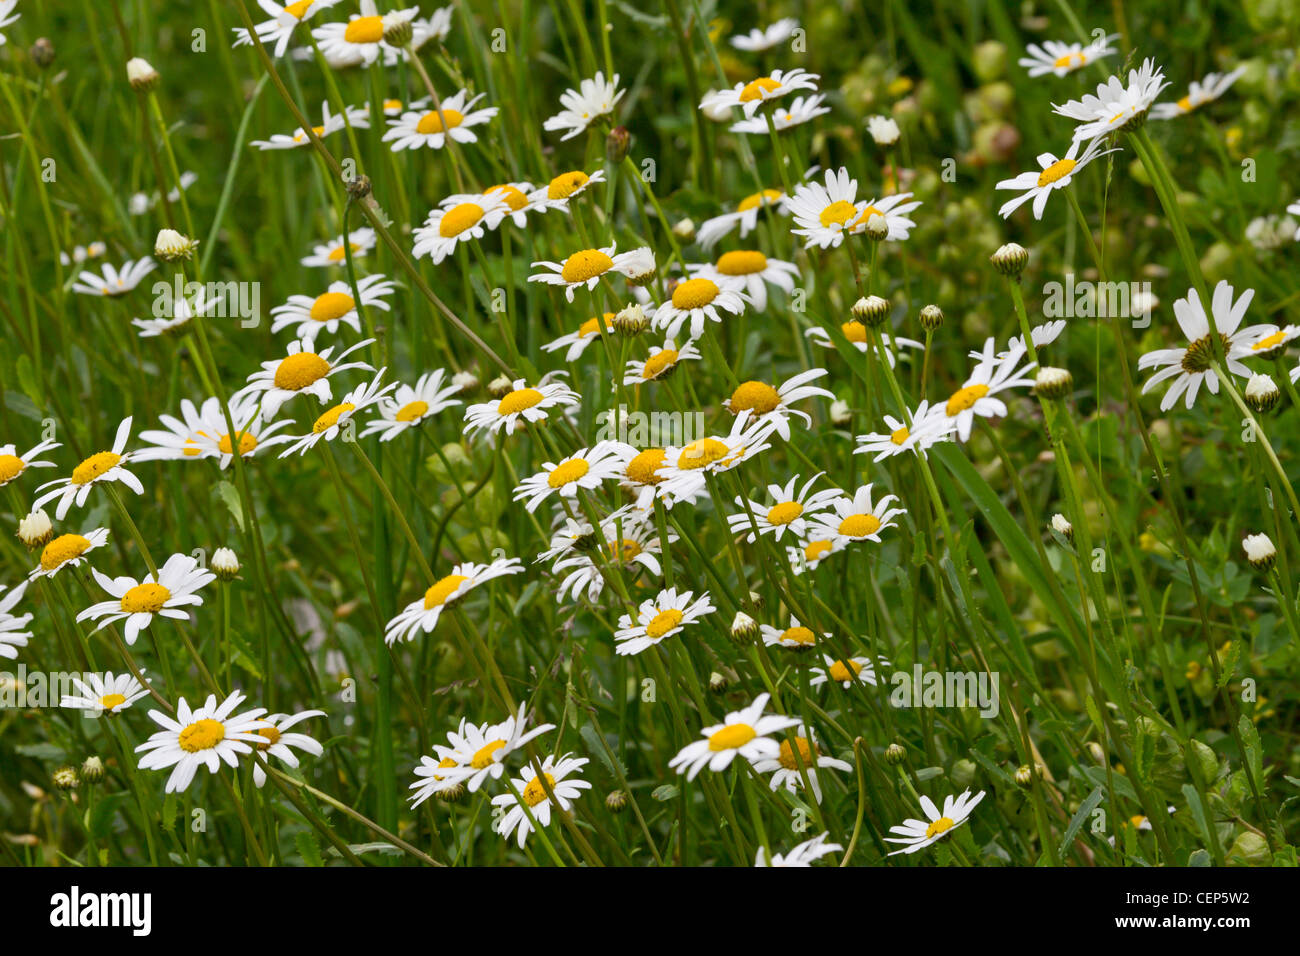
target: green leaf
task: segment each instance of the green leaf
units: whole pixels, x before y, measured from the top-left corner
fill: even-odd
[[[1216,684],[1216,689],[1222,689],[1228,682],[1235,672],[1241,657],[1243,640],[1231,640],[1228,654],[1221,663],[1221,668],[1218,680]]]
[[[89,836],[93,839],[101,839],[109,835],[112,822],[121,804],[131,796],[127,791],[108,795],[99,799],[87,816],[86,826]]]
[[[306,865],[310,867],[323,867],[324,863],[320,848],[312,834],[308,831],[300,831],[295,838],[296,846]]]
[[[580,735],[588,746],[588,752],[594,754],[615,778],[622,779],[626,778],[626,768],[611,755],[610,749],[601,737],[594,726],[590,724],[584,724],[579,731]]]
[[[1210,825],[1204,804],[1202,802],[1199,794],[1191,784],[1185,784],[1182,788],[1182,793],[1187,800],[1189,808],[1196,823],[1202,839],[1209,845],[1214,845],[1215,837]]]
[[[1069,822],[1058,849],[1058,857],[1063,859],[1067,856],[1069,849],[1085,820],[1102,801],[1104,793],[1103,787],[1097,785],[1084,800]]]
[[[1256,785],[1262,794],[1267,789],[1264,777],[1262,760],[1263,750],[1258,732],[1254,724],[1245,714],[1239,718],[1238,727],[1244,750],[1244,757]]]
[[[215,487],[215,492],[230,512],[241,533],[244,532],[243,516],[239,494],[234,485],[229,481],[222,481]]]

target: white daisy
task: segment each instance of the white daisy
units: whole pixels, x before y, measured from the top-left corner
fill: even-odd
[[[709,279],[725,291],[743,292],[757,311],[762,312],[767,308],[767,284],[772,284],[788,294],[792,292],[799,274],[798,267],[789,262],[769,258],[759,250],[734,250],[721,255],[715,262],[690,266],[688,270],[691,276]]]
[[[1077,156],[1082,140],[1074,139],[1064,157],[1059,159],[1049,151],[1041,154],[1036,158],[1042,172],[1027,172],[1010,179],[999,181],[995,188],[1005,190],[1025,190],[1022,194],[1002,205],[998,214],[1007,219],[1012,213],[1030,199],[1034,199],[1033,210],[1035,220],[1041,220],[1043,211],[1053,190],[1063,189],[1069,185],[1074,174],[1098,157],[1119,151],[1118,149],[1101,150],[1102,141],[1098,138],[1089,142],[1082,156]]]
[[[21,14],[13,12],[17,4],[17,0],[0,0],[0,30],[8,26],[20,19]],[[2,34],[0,34],[0,46],[2,46],[7,42],[7,38]]]
[[[1096,95],[1086,94],[1082,99],[1054,107],[1054,112],[1078,122],[1073,135],[1075,140],[1086,140],[1127,128],[1132,124],[1141,122],[1158,95],[1168,84],[1162,71],[1156,67],[1152,59],[1145,59],[1140,69],[1130,69],[1127,86],[1116,75],[1096,87]]]
[[[994,341],[990,338],[986,344],[984,358],[976,366],[961,388],[954,392],[944,404],[936,404],[934,414],[942,413],[951,423],[960,440],[965,443],[969,438],[976,416],[988,418],[1007,416],[1006,404],[995,396],[1012,388],[1033,386],[1034,382],[1025,375],[1034,367],[1033,361],[1017,367],[1026,354],[1023,348],[1013,349],[1001,357],[994,356]]]
[[[1200,82],[1191,81],[1188,94],[1172,104],[1166,103],[1157,103],[1151,109],[1151,117],[1155,119],[1170,119],[1190,113],[1205,104],[1220,98],[1240,77],[1245,71],[1245,67],[1238,67],[1227,74],[1209,73]]]
[[[692,501],[706,491],[706,476],[729,471],[745,461],[770,448],[769,437],[776,428],[771,420],[754,421],[752,415],[747,413],[736,416],[729,434],[706,436],[681,446],[669,446],[664,449],[662,462],[654,469],[655,493],[668,504],[679,501]],[[628,465],[629,474],[636,459]]]
[[[80,463],[68,477],[56,479],[39,486],[32,510],[40,508],[47,502],[58,499],[55,515],[58,520],[62,520],[74,503],[78,508],[84,505],[93,487],[103,483],[120,482],[137,494],[143,494],[144,488],[140,481],[124,466],[134,460],[136,454],[126,452],[125,447],[130,435],[132,417],[127,417],[119,424],[111,450],[95,453]]]
[[[341,401],[324,412],[313,422],[311,434],[293,438],[278,457],[284,458],[294,454],[304,454],[321,441],[333,441],[342,434],[349,441],[354,435],[355,417],[377,403],[389,392],[396,387],[396,383],[380,384],[386,369],[381,369],[372,380],[361,384],[346,394]]]
[[[382,398],[379,404],[379,416],[366,424],[361,433],[362,438],[378,433],[381,441],[389,441],[409,429],[417,427],[445,409],[461,405],[462,401],[452,398],[461,391],[457,384],[445,384],[449,378],[444,370],[438,369],[420,376],[414,387],[399,383],[392,395]]]
[[[722,723],[702,728],[703,739],[685,746],[668,764],[691,780],[706,766],[714,773],[727,768],[738,755],[752,764],[779,756],[780,744],[769,736],[799,724],[798,719],[776,715],[762,715],[770,695],[764,692],[758,696],[751,705],[739,711],[728,713]]]
[[[581,250],[570,255],[562,262],[541,260],[532,262],[532,268],[544,267],[547,271],[529,275],[527,282],[537,282],[564,287],[567,300],[572,303],[576,289],[583,286],[590,290],[594,289],[604,275],[612,271],[623,272],[635,258],[634,253],[616,254],[616,244],[608,247]]]
[[[139,580],[126,576],[112,578],[92,568],[91,573],[102,589],[112,596],[113,600],[94,604],[77,614],[77,622],[89,620],[98,621],[95,631],[124,619],[124,639],[128,645],[134,644],[141,630],[148,627],[156,614],[175,620],[189,621],[189,613],[182,608],[202,605],[203,601],[197,592],[215,579],[217,575],[200,566],[194,557],[180,553],[171,555],[155,575],[151,572]]]
[[[798,90],[808,90],[816,93],[819,76],[797,68],[789,71],[776,70],[771,75],[760,77],[748,83],[737,83],[732,89],[712,92],[704,97],[700,104],[701,110],[714,111],[732,107],[740,107],[747,117],[751,117],[763,103],[776,99]]]
[[[386,624],[385,641],[391,645],[401,637],[408,641],[414,640],[418,632],[429,633],[434,629],[444,609],[455,604],[473,589],[497,577],[524,572],[524,568],[519,558],[499,558],[488,564],[465,563],[454,566],[450,573],[432,584],[421,598],[408,605]]]
[[[340,22],[328,23],[313,29],[312,33],[327,61],[370,66],[388,47],[383,40],[385,31],[398,24],[413,22],[419,11],[418,7],[389,11],[381,16],[374,0],[360,0],[360,13],[351,15],[346,23]]]
[[[37,456],[62,446],[56,442],[47,440],[39,442],[20,457],[14,444],[0,445],[0,487],[3,487],[21,476],[30,468],[54,467],[54,462],[39,460]]]
[[[799,546],[788,546],[786,552],[790,566],[796,575],[800,575],[817,567],[827,558],[847,547],[848,539],[837,536],[825,538],[818,538],[800,542]]]
[[[108,528],[98,528],[83,535],[74,533],[64,534],[54,538],[44,546],[38,565],[29,575],[29,580],[39,577],[52,577],[65,567],[75,567],[81,564],[87,554],[105,544],[109,535]]]
[[[72,291],[83,295],[120,296],[134,289],[142,279],[157,267],[156,261],[147,256],[137,260],[126,260],[119,271],[111,263],[105,263],[102,267],[102,276],[86,270],[81,273],[71,287]]]
[[[346,265],[347,251],[344,242],[344,237],[340,235],[322,244],[313,245],[312,253],[300,260],[301,264],[308,267],[319,268]],[[354,259],[364,257],[375,247],[377,240],[374,230],[369,227],[363,227],[349,232],[347,239]]]
[[[640,385],[652,381],[665,379],[673,373],[681,362],[702,359],[702,354],[693,346],[693,340],[688,340],[678,349],[674,338],[667,338],[662,347],[653,345],[649,346],[649,356],[643,360],[630,360],[626,366],[623,382],[625,386]]]
[[[799,844],[785,855],[773,854],[769,860],[766,849],[760,846],[756,855],[755,867],[782,867],[809,868],[813,862],[827,855],[841,851],[843,847],[838,844],[825,843],[829,833],[825,832],[816,837]]]
[[[182,419],[160,414],[159,420],[166,430],[142,430],[139,440],[150,445],[133,453],[133,460],[177,460],[218,458],[223,470],[229,467],[234,457],[234,445],[225,414],[217,398],[211,396],[198,408],[187,398],[180,403]],[[247,459],[276,445],[291,440],[290,436],[273,434],[293,424],[289,420],[263,425],[262,413],[253,398],[229,401],[230,418],[234,423],[241,457]]]
[[[750,52],[762,52],[773,48],[791,38],[799,25],[798,20],[791,18],[783,18],[762,29],[754,28],[747,33],[730,37],[729,42],[734,48]]]
[[[568,89],[560,97],[561,111],[545,120],[543,126],[546,131],[566,130],[560,141],[566,141],[582,133],[599,117],[610,114],[626,91],[618,89],[619,75],[615,73],[608,82],[599,70],[592,79],[582,79],[578,90]]]
[[[605,180],[604,170],[600,169],[588,174],[580,170],[572,170],[556,176],[545,185],[538,188],[528,195],[530,205],[542,211],[553,208],[567,210],[568,203],[574,198],[582,194],[590,187]]]
[[[298,24],[312,17],[316,13],[333,5],[340,0],[300,0],[282,6],[270,0],[258,0],[259,6],[269,15],[270,19],[254,25],[254,32],[264,45],[274,44],[273,56],[278,58],[283,55]],[[236,37],[233,47],[253,44],[247,28],[234,28]]]
[[[710,249],[721,239],[738,226],[740,227],[740,238],[746,238],[757,226],[757,217],[760,210],[770,208],[782,215],[790,215],[790,200],[781,189],[768,188],[741,199],[734,211],[702,221],[697,231],[696,240],[705,250]]]
[[[350,346],[332,360],[333,346],[315,353],[313,343],[306,341],[293,341],[288,344],[286,356],[282,359],[263,362],[261,371],[254,373],[247,378],[247,384],[230,398],[232,402],[248,398],[257,398],[266,417],[272,419],[284,403],[300,394],[313,394],[322,405],[333,397],[329,378],[342,371],[356,369],[373,372],[373,368],[365,362],[342,362],[347,355],[373,343],[374,339],[367,339]]]
[[[391,307],[384,297],[394,293],[396,285],[381,275],[370,275],[358,279],[355,290],[349,282],[341,281],[332,282],[326,291],[316,296],[304,295],[291,295],[287,302],[270,310],[273,320],[271,331],[275,333],[294,326],[296,337],[305,342],[312,342],[319,333],[336,334],[341,324],[346,324],[359,334],[361,327],[358,305],[390,311]],[[354,297],[354,293],[360,295],[360,303]]]
[[[65,251],[61,251],[59,256],[61,264],[65,266],[76,265],[81,265],[88,259],[103,257],[107,250],[106,244],[101,241],[94,241],[85,246],[75,245],[71,254]]]
[[[527,224],[527,214],[534,211],[545,212],[546,206],[532,198],[536,191],[534,186],[526,181],[517,181],[496,184],[488,187],[480,192],[449,195],[440,202],[441,207],[448,208],[465,203],[473,203],[485,209],[495,207],[495,200],[503,200],[508,207],[506,214],[517,227],[524,228]]]
[[[947,416],[939,407],[931,407],[928,401],[922,401],[915,410],[907,412],[909,421],[905,422],[887,414],[882,417],[890,431],[883,433],[873,433],[855,437],[858,447],[854,449],[854,454],[875,454],[875,462],[909,451],[926,458],[926,450],[937,442],[949,440],[956,426],[956,420]]]
[[[686,626],[715,611],[707,591],[695,598],[693,591],[684,591],[679,594],[674,587],[663,590],[654,598],[643,601],[638,607],[635,619],[626,614],[620,616],[614,635],[617,655],[635,655],[682,631]]]
[[[216,695],[210,695],[202,706],[192,710],[183,697],[178,700],[175,719],[154,709],[148,716],[163,728],[134,750],[143,754],[138,768],[148,770],[174,767],[165,787],[165,793],[182,792],[188,788],[200,766],[206,765],[210,774],[215,774],[223,762],[232,767],[238,766],[238,755],[250,753],[253,746],[263,741],[256,732],[267,723],[260,718],[265,708],[258,708],[236,715],[231,714],[245,699],[243,692],[235,691],[218,706]]]
[[[852,346],[864,355],[869,347],[875,351],[876,357],[887,361],[891,368],[896,366],[896,353],[901,357],[905,355],[903,348],[924,349],[924,343],[913,339],[892,335],[883,331],[880,334],[883,351],[872,342],[866,325],[856,319],[851,319],[840,326],[841,332]],[[818,345],[828,348],[834,348],[835,344],[827,330],[819,325],[807,329],[804,334]]]
[[[635,452],[630,446],[611,441],[602,441],[589,448],[582,448],[557,463],[545,462],[541,471],[521,480],[514,490],[513,501],[526,501],[526,509],[531,513],[545,500],[557,494],[562,498],[575,499],[581,489],[593,490],[599,488],[604,481],[621,475],[627,462]]]
[[[154,316],[150,318],[134,318],[131,324],[140,330],[138,334],[142,338],[159,337],[184,328],[197,316],[206,316],[216,311],[220,314],[219,306],[223,305],[225,293],[218,288],[214,291],[202,287],[191,299],[180,296],[160,296],[154,303]]]
[[[1030,331],[1031,341],[1037,351],[1056,341],[1065,329],[1067,324],[1065,319],[1049,321],[1033,327]],[[1013,350],[1027,351],[1022,333],[1008,339],[1008,345],[1006,350],[997,352],[994,357],[998,359],[1003,359]],[[984,359],[986,353],[981,350],[973,350],[967,354],[976,361]]]
[[[1027,68],[1030,77],[1037,77],[1050,73],[1062,77],[1079,70],[1099,59],[1116,54],[1116,50],[1111,44],[1118,38],[1118,34],[1112,34],[1085,45],[1077,42],[1067,43],[1049,40],[1040,45],[1032,43],[1027,46],[1028,57],[1019,58],[1018,65]]]
[[[825,99],[825,94],[816,94],[806,97],[797,97],[788,105],[775,109],[771,116],[773,127],[779,132],[809,122],[817,117],[831,112],[830,107],[821,105]],[[736,133],[761,135],[770,133],[765,117],[753,117],[733,123],[729,130]]]
[[[790,211],[797,227],[791,230],[793,234],[804,237],[806,248],[838,247],[845,236],[864,233],[871,216],[879,215],[886,221],[886,238],[889,242],[906,240],[915,222],[905,215],[922,205],[919,201],[910,201],[912,193],[903,193],[863,202],[857,200],[857,182],[850,177],[846,167],[837,171],[827,171],[823,185],[815,182],[799,184],[790,203]]]
[[[326,716],[323,710],[306,710],[293,715],[280,713],[266,715],[263,719],[265,725],[254,732],[260,739],[256,749],[270,757],[275,757],[292,768],[300,764],[297,755],[293,753],[293,747],[319,757],[323,752],[323,746],[311,736],[298,732],[288,732],[290,728],[308,718]],[[265,785],[267,775],[260,761],[254,759],[253,776],[255,786],[260,789]]]
[[[903,508],[890,506],[899,500],[894,494],[886,494],[877,501],[873,501],[872,492],[873,484],[869,483],[858,488],[852,497],[845,495],[836,498],[830,504],[834,517],[829,514],[815,518],[811,533],[817,537],[838,536],[853,542],[868,540],[880,544],[880,532],[896,526],[895,518],[908,512]]]
[[[804,538],[810,520],[821,510],[826,508],[843,493],[838,489],[832,488],[810,493],[812,487],[824,473],[817,473],[797,491],[798,474],[784,485],[772,484],[767,486],[768,495],[774,503],[766,504],[750,500],[747,509],[727,517],[729,528],[733,534],[748,532],[746,540],[753,543],[758,535],[770,533],[777,542],[787,533],[797,538]],[[747,502],[739,496],[735,498],[736,505],[743,505]]]
[[[652,322],[655,329],[663,332],[669,337],[676,337],[684,325],[689,321],[690,339],[698,339],[703,333],[707,321],[718,322],[724,321],[719,311],[737,315],[743,312],[748,301],[747,295],[724,288],[711,278],[695,277],[678,282],[673,289],[670,300],[658,306],[654,311]]]
[[[456,745],[463,737],[467,723],[463,718],[457,732],[449,732],[447,736],[452,745],[448,746],[433,744],[434,753],[436,758],[425,755],[421,756],[420,765],[413,770],[417,779],[409,785],[409,789],[416,792],[409,798],[413,809],[436,794],[454,788],[458,782],[444,775],[446,770],[458,766],[458,762],[454,757]]]
[[[437,265],[454,252],[459,243],[482,238],[486,231],[495,229],[510,212],[510,207],[503,196],[485,194],[452,206],[440,206],[430,211],[423,225],[414,230],[415,243],[412,252],[416,258],[428,254]]]
[[[341,114],[331,113],[329,102],[322,102],[322,123],[312,128],[318,139],[323,139],[350,126],[354,129],[368,129],[370,121],[367,108],[345,106],[345,112]],[[264,151],[271,150],[285,150],[309,146],[311,142],[306,132],[300,127],[289,134],[274,134],[266,141],[254,140],[250,145]]]
[[[615,331],[612,324],[615,314],[611,312],[604,312],[603,317],[604,330],[601,329],[602,319],[595,317],[591,317],[581,324],[576,331],[563,335],[548,343],[542,345],[542,349],[548,352],[568,348],[563,358],[567,362],[572,362],[580,356],[590,344],[598,340],[601,334],[610,334]]]
[[[511,391],[498,400],[471,405],[466,409],[464,434],[468,434],[484,429],[493,434],[503,430],[508,435],[529,424],[547,419],[549,409],[576,406],[580,400],[580,396],[562,381],[541,382],[536,386],[528,386],[523,378],[513,381]]]
[[[16,616],[12,611],[22,597],[29,582],[24,580],[0,597],[0,657],[17,659],[17,648],[26,646],[31,636],[31,631],[18,631],[34,618],[31,612]],[[0,584],[0,593],[7,589]]]
[[[805,772],[816,802],[821,803],[822,793],[817,773],[817,769],[834,769],[847,772],[853,769],[851,764],[822,753],[810,728],[801,724],[794,731],[794,745],[787,739],[781,739],[778,756],[754,762],[754,770],[760,774],[773,773],[769,789],[776,791],[782,788],[793,794],[803,786]]]
[[[547,786],[562,811],[568,811],[584,789],[592,787],[590,782],[569,777],[590,762],[585,758],[578,758],[566,754],[558,758],[549,755],[542,761],[541,770],[546,786],[532,765],[525,765],[521,771],[521,777],[513,781],[514,791],[494,796],[491,801],[494,807],[504,810],[494,828],[502,837],[508,839],[512,833],[517,834],[518,847],[523,848],[535,821],[538,826],[546,827],[550,824],[552,801],[547,792]],[[519,800],[528,808],[527,813]]]
[[[602,534],[606,543],[606,560],[619,566],[628,581],[643,567],[656,579],[663,572],[657,556],[663,552],[660,539],[653,523],[647,519],[647,512],[637,512],[622,508],[601,523]],[[605,579],[601,569],[587,554],[579,553],[564,557],[556,561],[551,570],[554,575],[563,577],[557,592],[557,600],[568,599],[577,602],[579,594],[585,590],[587,599],[594,603],[603,591]],[[669,543],[678,541],[676,533],[670,530],[667,535]],[[586,526],[587,534],[591,534],[591,526]]]
[[[114,715],[121,712],[138,700],[148,695],[150,691],[131,673],[116,675],[110,671],[103,674],[89,673],[83,674],[84,680],[73,677],[72,682],[79,694],[63,695],[58,706],[62,708],[80,710],[88,716],[96,718],[104,714]]]
[[[753,380],[742,383],[723,404],[734,415],[748,414],[754,422],[768,425],[786,441],[790,440],[789,417],[794,416],[811,426],[811,418],[808,414],[792,407],[794,403],[814,397],[835,398],[830,391],[809,383],[827,374],[827,370],[818,368],[799,373],[781,384],[778,388],[761,381]]]
[[[1300,327],[1293,325],[1283,327],[1268,324],[1254,327],[1259,330],[1254,337],[1237,336],[1237,341],[1232,350],[1232,357],[1240,359],[1247,358],[1270,359],[1280,357],[1291,343],[1300,337]]]
[[[961,795],[945,797],[942,813],[928,796],[921,796],[921,806],[927,820],[909,819],[901,825],[891,827],[890,832],[901,835],[894,837],[885,837],[884,841],[905,844],[904,848],[888,854],[914,853],[936,842],[951,830],[965,822],[975,807],[985,797],[985,791],[981,791],[972,798],[968,788]]]
[[[790,619],[790,626],[784,629],[765,624],[759,625],[759,630],[765,646],[778,646],[786,649],[797,650],[804,650],[811,649],[817,642],[817,636],[811,629],[803,625],[792,615]],[[829,638],[829,632],[822,635]]]
[[[842,688],[847,690],[856,682],[875,686],[878,680],[875,668],[877,663],[883,665],[888,662],[882,657],[878,662],[866,657],[857,656],[844,659],[823,655],[824,667],[810,667],[809,686],[818,686],[831,682],[838,683]]]
[[[541,724],[531,730],[525,731],[527,705],[520,703],[518,713],[497,724],[479,726],[463,723],[458,734],[447,733],[452,746],[450,755],[456,765],[443,770],[451,784],[465,783],[470,792],[476,792],[488,778],[499,779],[504,771],[504,759],[536,737],[555,728],[553,724]]]
[[[448,138],[459,144],[477,143],[478,138],[472,127],[486,123],[500,111],[497,107],[472,108],[487,94],[481,93],[470,98],[468,90],[462,90],[449,97],[440,100],[436,105],[422,111],[412,110],[389,122],[389,129],[383,136],[383,141],[392,143],[391,149],[395,152],[426,147],[436,150],[443,148]]]

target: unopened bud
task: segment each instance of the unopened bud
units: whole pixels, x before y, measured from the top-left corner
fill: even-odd
[[[685,242],[689,242],[693,240],[696,230],[695,224],[691,219],[687,218],[680,221],[673,225],[672,232],[675,237]]]
[[[1248,535],[1243,541],[1242,545],[1247,559],[1253,568],[1260,571],[1266,571],[1272,568],[1276,559],[1276,549],[1272,541],[1265,533]]]
[[[1073,387],[1072,375],[1068,370],[1054,367],[1041,367],[1037,373],[1035,383],[1035,391],[1041,397],[1050,400],[1061,400],[1069,395]]]
[[[620,125],[611,130],[606,139],[606,155],[611,164],[621,164],[627,155],[630,147],[630,134],[625,126]]]
[[[1050,522],[1053,529],[1068,540],[1073,540],[1073,528],[1071,522],[1063,515],[1059,513],[1053,515]]]
[[[855,319],[870,327],[876,327],[880,325],[889,317],[890,305],[889,301],[879,296],[872,295],[859,298],[851,308],[851,313]]]
[[[454,373],[451,380],[452,384],[456,386],[461,394],[473,392],[479,387],[479,381],[477,377],[473,372],[467,371]]]
[[[884,216],[878,213],[872,213],[867,220],[864,231],[869,240],[879,242],[888,238],[889,230],[888,223]]]
[[[198,244],[198,240],[193,240],[173,229],[165,228],[158,232],[155,243],[155,254],[161,259],[168,262],[191,259],[195,248]]]
[[[383,40],[391,46],[401,49],[407,47],[413,39],[413,28],[409,19],[394,20],[390,22],[385,18],[383,33]]]
[[[739,643],[750,639],[758,632],[758,626],[755,620],[743,612],[738,612],[734,619],[730,630],[730,634],[733,640]]]
[[[890,744],[884,751],[884,758],[887,763],[895,766],[902,763],[906,756],[906,749],[900,744],[895,742]]]
[[[54,771],[52,778],[54,784],[56,788],[62,791],[70,791],[76,788],[80,782],[77,773],[76,769],[70,766],[65,766]]]
[[[1262,414],[1272,411],[1277,405],[1280,400],[1280,392],[1274,380],[1268,374],[1253,374],[1249,380],[1244,391],[1244,401],[1254,411]]]
[[[921,326],[928,332],[932,332],[938,329],[943,325],[944,317],[942,310],[936,305],[932,304],[928,304],[922,308],[920,315]]]
[[[720,694],[725,693],[729,685],[729,681],[725,675],[715,671],[710,674],[708,685],[709,691],[714,694]]]
[[[53,537],[53,531],[52,524],[47,514],[42,509],[38,509],[20,520],[17,533],[18,537],[26,547],[33,550],[45,546]]]
[[[1006,276],[1014,278],[1019,277],[1027,265],[1029,254],[1025,248],[1015,243],[1008,243],[1000,247],[989,259],[997,271]]]
[[[832,402],[830,409],[830,417],[832,424],[841,427],[846,426],[852,422],[852,412],[848,403],[842,400],[836,400]]]
[[[488,383],[487,390],[492,397],[498,399],[502,398],[513,390],[513,380],[507,375],[503,374],[495,378]]]
[[[137,92],[145,93],[153,89],[158,83],[160,76],[148,62],[142,58],[137,57],[129,60],[126,65],[127,76],[130,83]]]
[[[650,325],[650,321],[639,304],[634,303],[615,314],[611,323],[616,331],[620,334],[627,337],[635,337],[647,329]]]
[[[240,566],[236,553],[232,549],[225,547],[221,547],[214,552],[210,564],[210,568],[221,581],[230,581],[238,575]]]
[[[80,772],[81,778],[87,782],[92,784],[100,782],[104,779],[106,772],[104,765],[101,759],[97,756],[92,755],[86,758],[82,765]]]
[[[629,799],[627,793],[620,789],[609,791],[605,799],[605,805],[608,810],[614,813],[620,813],[629,805]]]
[[[53,61],[55,57],[55,49],[51,41],[45,37],[39,37],[29,50],[29,57],[41,69],[47,68]]]

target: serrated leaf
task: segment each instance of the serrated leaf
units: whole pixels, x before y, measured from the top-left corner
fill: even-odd
[[[626,779],[626,768],[611,754],[610,749],[592,724],[584,724],[579,731],[580,735],[587,744],[589,752],[595,755],[612,775],[619,779]]]
[[[1262,746],[1258,732],[1254,724],[1245,714],[1239,718],[1238,728],[1245,753],[1243,755],[1256,785],[1262,794],[1267,789],[1264,777],[1262,757],[1263,753]]]
[[[239,494],[233,483],[229,481],[221,481],[216,485],[215,492],[230,512],[241,533],[244,532],[243,516]]]
[[[323,867],[324,863],[320,848],[312,834],[307,831],[300,831],[295,838],[296,846],[306,865],[312,867]]]
[[[666,784],[655,788],[651,794],[652,799],[661,802],[667,802],[676,798],[680,792],[680,788],[674,784]]]

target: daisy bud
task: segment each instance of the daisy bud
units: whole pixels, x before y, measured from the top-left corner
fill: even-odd
[[[906,749],[900,744],[895,742],[890,744],[884,751],[884,759],[888,764],[896,766],[902,763],[906,756]]]
[[[830,417],[833,424],[837,426],[847,426],[852,421],[852,414],[851,409],[848,403],[842,400],[836,400],[832,402],[830,409]]]
[[[629,337],[634,337],[647,329],[650,323],[643,310],[639,304],[634,303],[616,313],[611,323],[616,331],[620,334]]]
[[[1073,527],[1069,520],[1062,514],[1056,513],[1051,517],[1051,528],[1068,540],[1073,540]]]
[[[1270,538],[1265,534],[1260,533],[1247,536],[1243,541],[1242,545],[1247,559],[1253,568],[1260,571],[1266,571],[1272,568],[1276,559],[1276,549]]]
[[[609,161],[613,164],[620,164],[627,156],[630,146],[630,134],[626,127],[620,125],[612,129],[606,138],[606,154]]]
[[[657,276],[657,267],[653,251],[648,247],[640,247],[629,252],[624,262],[622,271],[630,285],[637,286],[646,286]]]
[[[104,779],[106,772],[104,765],[101,759],[97,756],[92,755],[86,758],[81,768],[80,773],[82,779],[91,784],[98,783]]]
[[[878,115],[868,118],[866,125],[869,133],[877,145],[884,147],[890,147],[897,143],[900,136],[900,131],[896,121],[889,117]]]
[[[38,509],[20,520],[17,535],[24,545],[33,550],[45,546],[53,537],[53,531],[52,524],[47,514],[43,510]]]
[[[732,108],[727,105],[719,105],[714,101],[713,94],[717,93],[717,90],[710,90],[704,95],[702,102],[711,104],[699,107],[705,116],[711,120],[719,123],[732,121]]]
[[[1016,278],[1020,276],[1028,262],[1029,253],[1025,248],[1015,243],[1009,243],[1001,246],[989,259],[997,271],[1007,277]]]
[[[47,68],[53,61],[55,57],[55,49],[49,38],[39,37],[29,51],[29,57],[41,69]]]
[[[758,592],[750,591],[749,594],[750,605],[759,610],[763,609],[765,605],[765,601],[762,595]]]
[[[890,310],[890,302],[880,296],[872,295],[865,297],[859,298],[851,308],[851,314],[857,320],[870,327],[876,327],[882,324],[888,317]]]
[[[502,398],[513,390],[513,380],[507,375],[502,374],[488,383],[487,390],[492,397],[498,399]]]
[[[877,242],[885,240],[888,236],[889,229],[887,220],[883,216],[878,213],[872,213],[869,217],[865,226],[865,234],[869,240]]]
[[[1272,378],[1266,374],[1253,374],[1249,380],[1244,392],[1245,403],[1254,411],[1260,413],[1266,413],[1273,410],[1277,405],[1280,399],[1280,391]]]
[[[710,674],[708,685],[709,691],[714,694],[722,694],[727,690],[729,683],[726,677],[722,674],[715,671]]]
[[[629,805],[629,799],[627,793],[620,789],[609,792],[605,799],[605,805],[608,810],[614,813],[620,813]]]
[[[156,70],[143,58],[136,57],[129,60],[126,65],[127,77],[133,88],[140,93],[146,93],[155,87],[160,78]]]
[[[734,618],[730,633],[733,640],[739,643],[752,638],[758,631],[757,623],[753,618],[743,612],[738,612]]]
[[[1038,766],[1022,765],[1016,771],[1014,777],[1017,786],[1026,789],[1030,787],[1036,778],[1042,779],[1042,769]]]
[[[386,17],[383,24],[383,40],[390,45],[399,49],[407,47],[413,39],[413,28],[409,19],[395,20],[390,22]]]
[[[372,184],[370,178],[365,175],[360,175],[346,181],[346,190],[350,198],[355,201],[364,199],[369,196],[372,190]]]
[[[672,228],[672,232],[675,237],[684,242],[691,242],[695,236],[696,228],[694,223],[691,219],[687,218],[676,223]]]
[[[194,249],[198,244],[198,240],[191,240],[174,229],[164,228],[158,232],[155,243],[155,254],[164,261],[171,262],[183,259],[187,260],[191,258]]]
[[[1104,765],[1106,762],[1106,755],[1100,744],[1095,741],[1092,741],[1087,744],[1087,748],[1092,758],[1097,764]]]
[[[458,783],[437,791],[436,796],[438,800],[444,803],[455,803],[461,801],[466,793],[466,789],[464,783]]]
[[[210,566],[212,571],[223,581],[230,581],[238,575],[240,566],[236,553],[231,548],[221,547],[216,550],[212,557]]]
[[[921,326],[928,332],[932,332],[938,329],[942,326],[944,320],[944,316],[941,309],[936,305],[932,304],[928,304],[922,308],[920,315]]]
[[[477,377],[473,372],[467,371],[464,371],[453,374],[451,381],[458,389],[461,394],[475,391],[479,386],[479,381]]]
[[[1061,400],[1071,393],[1073,384],[1072,375],[1068,370],[1054,367],[1041,367],[1037,373],[1035,381],[1035,390],[1038,395],[1049,400]]]
[[[54,771],[52,778],[54,784],[56,788],[62,791],[70,791],[76,788],[79,784],[79,780],[76,769],[69,766],[65,766]]]

